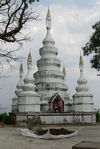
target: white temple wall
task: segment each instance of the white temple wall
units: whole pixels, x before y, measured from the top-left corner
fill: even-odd
[[[42,89],[42,91],[46,89],[46,88],[51,89],[55,90],[54,91],[54,92],[57,91],[65,91],[66,93],[67,89],[67,86],[65,84],[58,82],[48,82],[50,83],[46,82],[42,82],[42,78],[40,83],[39,81],[39,84],[36,83],[39,91],[41,91]]]
[[[12,110],[13,112],[18,111],[18,98],[12,98]]]
[[[32,105],[28,104],[23,105],[19,104],[19,112],[40,112],[40,105],[39,105],[30,104]]]
[[[37,82],[37,83],[42,81],[43,82],[47,82],[47,83],[51,82],[55,82],[56,84],[56,82],[60,83],[64,83],[64,79],[63,81],[62,78],[55,78],[57,79],[50,77],[52,78],[48,77],[49,78],[45,77],[43,78],[38,78],[36,82]]]
[[[75,104],[77,105],[73,105],[73,111],[78,112],[93,112],[94,111],[94,107],[93,104]]]
[[[69,100],[68,102],[64,104],[64,112],[71,112],[72,110],[72,104],[69,103]]]
[[[83,96],[85,97],[81,97],[75,96],[75,98],[73,100],[73,111],[77,112],[75,111],[82,112],[93,112],[94,111],[94,107],[93,98],[91,97],[86,96],[88,97]]]
[[[41,112],[46,112],[44,111],[48,112],[49,110],[49,104],[41,104],[40,107]]]
[[[25,96],[19,97],[19,112],[40,112],[40,96],[34,96],[36,95],[31,96],[27,96],[29,95]]]
[[[42,95],[46,100],[46,98],[50,99],[50,97],[51,97],[56,93],[58,92],[53,90],[47,90],[49,91],[43,90],[45,91],[38,91],[40,95],[41,93],[41,97]],[[59,96],[60,94],[63,99],[65,96],[65,92],[59,91],[58,90],[59,94]],[[67,95],[66,96],[67,98]]]
[[[40,104],[40,97],[36,96],[26,96],[28,97],[22,96],[24,97],[19,97],[19,104]]]
[[[42,123],[47,124],[58,124],[71,123],[71,118],[72,120],[71,116],[40,116]]]
[[[16,125],[19,126],[27,126],[27,115],[23,114],[25,115],[20,115],[20,114],[16,116]]]
[[[96,117],[95,113],[87,113],[87,114],[83,112],[84,113],[80,112],[82,113],[63,113],[65,114],[59,113],[61,114],[57,113],[37,113],[39,117],[40,116],[42,123],[43,124],[76,124],[74,123],[79,124],[95,124],[96,122]],[[28,114],[18,113],[20,114],[16,115],[16,124],[20,126],[27,126],[28,122],[28,119],[33,116],[34,116],[34,112],[32,115],[32,113]]]
[[[56,58],[56,55],[52,53],[46,53],[42,55],[41,54],[41,58]]]
[[[47,57],[49,58],[46,57],[46,58],[38,60],[37,63],[38,66],[47,65],[53,64],[54,66],[55,64],[59,65],[60,68],[61,62],[59,59],[55,58],[51,58]]]
[[[12,105],[14,105],[18,104],[18,98],[16,97],[17,98],[12,98]]]
[[[93,103],[93,98],[89,96],[88,98],[88,96],[84,97],[86,96],[81,97],[83,96],[79,97],[81,96],[78,97],[77,95],[75,99],[73,99],[74,104],[81,103],[85,104],[84,103],[86,104]]]
[[[55,54],[53,55],[58,55],[58,49],[54,46],[45,46],[47,47],[44,46],[39,49],[39,53],[40,55],[44,55],[46,53]]]
[[[44,70],[46,71],[42,71],[36,72],[35,76],[36,75],[38,77],[42,76],[41,75],[45,76],[48,75],[46,76],[51,75],[55,75],[60,77],[60,78],[64,77],[64,76],[63,72],[59,71],[54,70],[56,71],[52,70]],[[36,79],[37,79],[37,78],[36,77]]]
[[[16,112],[17,110],[17,113],[19,108],[18,105],[12,105],[12,112]]]
[[[74,114],[61,115],[53,116],[55,115],[51,116],[40,116],[41,120],[43,124],[71,124],[75,123],[80,124],[81,123],[86,124],[84,123],[91,124],[89,123],[95,124],[96,120],[95,114],[92,114],[92,112],[89,116],[88,114],[86,115],[83,114],[79,115],[80,114],[72,115]]]
[[[60,68],[54,65],[49,66],[51,65],[39,67],[38,68],[39,71],[50,70],[48,71],[53,70],[60,71]]]

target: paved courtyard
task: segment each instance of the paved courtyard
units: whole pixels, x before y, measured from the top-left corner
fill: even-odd
[[[10,127],[0,128],[0,149],[72,149],[72,146],[84,140],[85,141],[100,141],[100,125],[88,126],[67,126],[63,125],[65,126],[55,126],[56,128],[59,127],[63,127],[69,130],[75,130],[80,129],[80,131],[78,135],[74,137],[62,139],[52,140],[46,140],[38,139],[27,137],[21,136],[18,132],[16,127]],[[53,126],[47,126],[50,127],[55,127]]]

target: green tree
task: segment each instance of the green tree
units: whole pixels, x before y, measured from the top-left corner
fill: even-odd
[[[5,112],[5,113],[0,114],[0,121],[1,121],[5,124],[9,124],[7,125],[11,124],[11,116]]]
[[[100,115],[99,111],[97,111],[96,116],[96,122],[100,122]]]
[[[95,70],[100,71],[100,21],[98,22],[94,25],[92,27],[94,31],[90,37],[89,42],[87,42],[85,46],[81,49],[83,49],[83,53],[86,57],[87,56],[91,54],[92,54],[92,57],[90,61],[91,63],[91,67],[97,69]]]

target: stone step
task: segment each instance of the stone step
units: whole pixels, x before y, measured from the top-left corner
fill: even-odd
[[[100,142],[94,141],[83,141],[73,146],[72,149],[100,149]]]

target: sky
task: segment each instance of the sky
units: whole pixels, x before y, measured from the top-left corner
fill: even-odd
[[[39,58],[40,60],[39,49],[39,48],[43,47],[42,42],[46,34],[46,25],[45,20],[47,12],[49,6],[51,14],[52,20],[52,22],[51,33],[55,41],[55,45],[58,49],[58,57],[61,61],[61,72],[64,65],[65,66],[67,75],[66,76],[66,83],[68,86],[71,99],[74,93],[75,94],[76,92],[75,87],[76,89],[78,79],[80,74],[79,69],[79,60],[81,48],[88,42],[89,38],[93,31],[92,29],[92,25],[96,23],[96,22],[100,20],[100,1],[98,0],[44,0],[40,0],[40,2],[39,3],[35,3],[31,6],[33,10],[36,10],[39,15],[39,21],[33,21],[27,24],[27,26],[23,28],[24,34],[30,33],[29,34],[31,40],[23,43],[23,47],[21,47],[19,51],[15,54],[20,56],[24,56],[24,59],[20,61],[23,63],[24,67],[24,74],[26,74],[27,69],[26,62],[27,56],[29,52],[30,51],[31,51],[33,60],[33,73],[37,70],[36,63]],[[2,74],[10,77],[6,78],[0,78],[0,105],[3,107],[7,107],[9,112],[11,109],[12,99],[15,95],[16,86],[19,80],[19,68],[20,62],[15,63],[14,61],[12,64],[14,68],[12,71],[9,67],[8,64],[4,64],[4,70]],[[94,96],[94,103],[96,108],[100,108],[100,78],[96,76],[99,73],[95,70],[91,68],[90,60],[92,55],[88,56],[90,57],[84,57],[83,55],[84,65],[84,74],[86,78],[88,81],[89,92],[93,94]],[[13,43],[8,46],[13,49],[17,48],[16,47]],[[9,45],[4,45],[7,46]]]

